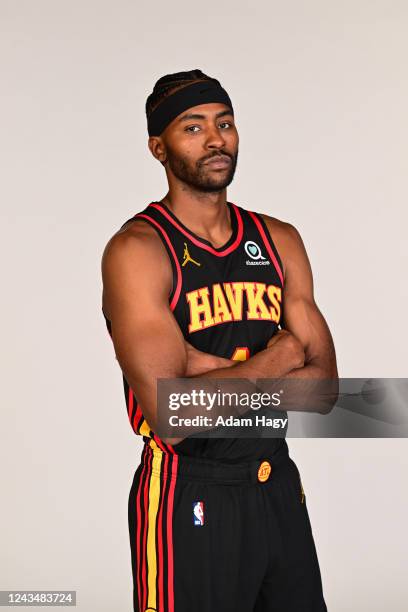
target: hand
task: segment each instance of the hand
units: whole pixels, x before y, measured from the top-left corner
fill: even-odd
[[[268,348],[274,347],[274,349],[285,351],[285,356],[293,360],[293,368],[300,368],[304,367],[305,359],[305,352],[303,346],[297,338],[292,333],[285,329],[281,329],[271,337],[267,344]]]
[[[279,329],[269,340],[267,344],[268,347],[280,341],[288,336],[294,336],[288,330],[284,329]]]
[[[226,367],[230,367],[236,363],[232,360],[227,359],[201,351],[195,348],[187,342],[185,342],[187,353],[187,362],[186,377],[191,377],[200,375],[212,370]]]

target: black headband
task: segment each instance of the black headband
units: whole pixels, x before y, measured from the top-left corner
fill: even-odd
[[[178,90],[174,93],[166,97],[151,114],[148,119],[148,130],[149,136],[159,136],[171,121],[184,111],[192,107],[203,104],[217,102],[222,103],[230,107],[233,115],[233,109],[231,101],[226,91],[216,81],[199,81],[193,83]]]

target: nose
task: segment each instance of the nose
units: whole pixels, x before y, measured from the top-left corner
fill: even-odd
[[[222,133],[216,125],[211,125],[208,129],[207,133],[206,146],[211,149],[218,149],[222,148],[225,144],[225,140]]]

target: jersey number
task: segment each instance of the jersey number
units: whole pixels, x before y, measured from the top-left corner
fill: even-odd
[[[244,361],[248,360],[250,355],[249,348],[247,347],[237,347],[234,351],[232,358],[232,360],[240,361]]]

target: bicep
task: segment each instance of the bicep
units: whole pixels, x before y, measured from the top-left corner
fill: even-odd
[[[157,378],[169,378],[183,376],[186,368],[187,360],[184,339],[169,306],[168,299],[169,285],[168,281],[165,255],[162,259],[157,249],[152,249],[148,243],[142,244],[131,236],[126,239],[122,237],[109,247],[102,260],[102,268],[104,297],[109,305],[112,339],[117,359],[126,379],[136,395],[143,411],[150,423],[154,423],[156,414],[156,388]]]
[[[326,364],[335,362],[335,355],[333,342],[330,331],[326,322],[314,299],[313,276],[309,260],[302,240],[296,229],[292,225],[289,230],[290,236],[290,247],[286,261],[283,319],[282,326],[295,335],[305,348],[306,364],[312,362]]]

